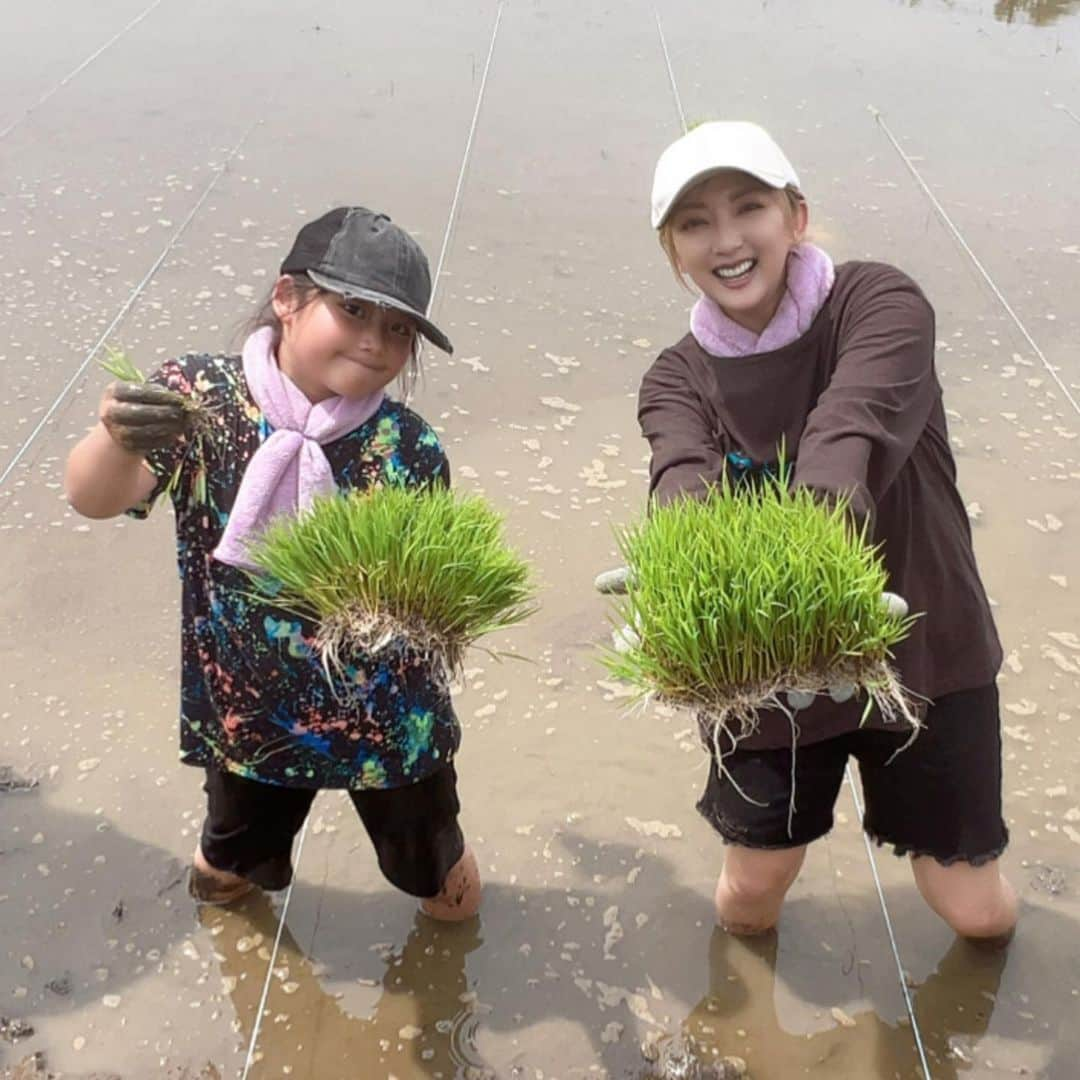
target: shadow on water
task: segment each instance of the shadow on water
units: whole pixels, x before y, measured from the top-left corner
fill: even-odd
[[[566,832],[558,842],[577,856],[565,886],[548,888],[491,881],[479,921],[445,927],[420,916],[401,922],[410,900],[387,889],[365,893],[298,883],[293,904],[319,913],[318,959],[308,956],[286,929],[274,969],[254,1076],[275,1074],[331,1080],[362,1075],[445,1077],[528,1076],[538,1067],[578,1076],[599,1065],[618,1078],[649,1076],[634,1031],[690,1042],[703,1059],[738,1053],[756,1078],[790,1077],[827,1069],[830,1076],[864,1077],[870,1061],[880,1077],[919,1075],[911,1033],[891,1002],[873,1000],[851,1014],[839,1012],[829,974],[843,959],[799,947],[818,942],[831,897],[797,898],[786,911],[781,934],[746,943],[710,929],[708,898],[680,882],[674,863],[638,848]],[[271,900],[259,894],[234,910],[195,913],[182,888],[183,865],[160,847],[133,840],[99,817],[51,809],[39,791],[0,794],[5,827],[0,863],[6,896],[0,934],[6,959],[0,974],[5,1016],[31,1024],[119,993],[133,1013],[140,1007],[135,985],[150,976],[176,975],[178,1007],[198,998],[225,1001],[222,1030],[233,1013],[237,1043],[248,1044],[261,997],[278,916]],[[988,957],[959,942],[950,945],[935,970],[913,993],[935,1078],[961,1077],[968,1067],[952,1047],[976,1047],[983,1033],[1020,1043],[1044,1064],[1038,1075],[1052,1079],[1073,1076],[1080,1046],[1072,989],[1080,985],[1080,957],[1060,943],[1075,941],[1076,923],[1047,906],[1029,907],[1011,952]],[[627,899],[624,865],[640,865],[648,889],[630,901],[651,915],[645,929],[631,930],[607,959],[600,912]],[[869,891],[843,895],[860,957],[886,963],[880,917]],[[551,1039],[507,1067],[503,1046],[544,1021],[567,1030],[566,1045]],[[789,1030],[777,1009],[779,987],[823,1018],[816,1031]],[[919,898],[910,889],[890,891],[890,900],[909,925],[917,925]],[[7,1051],[12,1062],[45,1045],[33,1036]],[[560,966],[559,954],[570,935],[585,942]],[[379,948],[374,943],[385,926],[408,927]],[[626,1023],[622,1039],[603,1038],[613,1019]],[[198,964],[180,946],[194,936],[201,949]],[[113,1068],[125,1075],[122,1045]],[[669,996],[698,1004],[680,1010]],[[1008,1006],[998,992],[1006,974]],[[1027,1016],[1013,1001],[1032,1001]],[[776,976],[778,950],[788,954]]]
[[[767,972],[775,968],[777,938],[773,934],[754,941],[735,940],[717,929],[710,940],[710,990],[683,1024],[686,1036],[699,1046],[733,1045],[737,1029],[749,1030],[762,1048],[754,1076],[783,1078],[826,1071],[832,1076],[922,1077],[914,1042],[907,1018],[891,1024],[871,1011],[833,1013],[840,1026],[808,1037],[784,1030],[774,1009],[769,985],[762,985],[757,992],[733,996],[729,982],[739,951],[756,955]],[[967,1069],[962,1060],[949,1049],[956,1038],[972,1043],[987,1032],[994,1009],[994,1002],[1008,958],[1006,954],[989,955],[956,940],[927,980],[911,991],[932,1074],[938,1080],[955,1080]],[[872,1074],[866,1071],[870,1062],[874,1063]]]
[[[483,944],[478,920],[444,927],[418,913],[403,945],[385,952],[385,972],[369,1016],[352,1016],[343,1008],[339,997],[326,989],[322,970],[304,954],[287,928],[282,934],[251,1077],[281,1075],[285,1066],[297,1077],[407,1076],[456,1077],[471,1066],[483,1076],[483,1064],[465,1036],[475,1014],[466,974],[466,957]],[[277,913],[266,896],[255,895],[234,910],[204,909],[200,917],[213,938],[222,978],[231,998],[244,1042],[250,1042],[266,979],[266,948],[244,949],[253,939],[270,946],[277,931]],[[373,911],[359,919],[362,925]]]
[[[357,970],[343,940],[324,942],[320,954],[331,959],[312,961],[286,931],[258,1046],[269,1075],[291,1065],[291,1075],[345,1080],[364,1061],[379,1075],[450,1077],[526,1077],[539,1067],[582,1076],[592,1065],[603,1065],[611,1077],[653,1077],[632,1039],[614,1046],[602,1036],[613,1015],[683,1047],[705,1064],[735,1053],[745,1058],[753,1078],[785,1078],[827,1070],[830,1077],[865,1077],[872,1061],[874,1077],[920,1077],[919,1060],[906,1018],[887,1019],[873,1009],[833,1013],[824,1031],[789,1031],[776,1007],[778,934],[743,942],[714,929],[695,929],[693,916],[702,912],[704,898],[680,885],[666,859],[637,855],[685,939],[678,944],[660,927],[630,959],[630,971],[612,975],[600,956],[576,955],[577,971],[552,973],[549,958],[531,969],[507,938],[512,924],[533,947],[529,959],[542,955],[542,944],[566,935],[566,891],[489,884],[482,918],[464,926],[446,928],[417,915],[403,946],[385,949],[383,978],[365,1015],[354,1015],[328,985],[344,985]],[[1038,1075],[1061,1080],[1071,1075],[1080,1045],[1069,1021],[1069,987],[1076,983],[1076,959],[1055,965],[1041,949],[1058,933],[1072,933],[1070,922],[1043,909],[1031,909],[1021,939],[1010,953],[987,953],[958,940],[951,943],[930,976],[911,991],[933,1076],[947,1080],[964,1076],[980,1038],[992,1029],[994,1036],[1031,1046],[1045,1065]],[[246,963],[237,945],[254,931],[268,944],[277,926],[266,898],[258,896],[245,911],[206,913],[241,1028],[249,1040],[266,967]],[[567,1050],[553,1044],[537,1057],[485,1060],[480,1045],[551,1019],[575,1027],[592,1045],[586,1060],[570,1060]],[[317,900],[324,925],[374,926],[401,898],[388,893],[364,896],[327,888]],[[1021,1015],[995,1009],[1005,968],[1014,968],[1012,981],[1035,989],[1043,979],[1062,987],[1051,1015],[1042,1010],[1043,1030]],[[640,984],[682,988],[703,982],[706,990],[684,1019],[666,1029],[648,1013],[658,1008]],[[819,964],[785,963],[786,992],[828,1016],[835,1003],[822,985]],[[868,894],[843,898],[855,917],[854,935],[884,953],[880,919]],[[588,850],[589,871],[621,864],[633,850],[566,833],[565,847]],[[800,900],[789,906],[782,933],[813,934],[822,914],[818,900]],[[630,986],[625,1011],[598,1008],[600,996],[622,1005],[598,976]],[[574,889],[580,899],[598,909],[613,899],[610,893]],[[922,904],[913,888],[900,897],[900,907]],[[666,1073],[666,1077],[709,1080],[713,1073]]]

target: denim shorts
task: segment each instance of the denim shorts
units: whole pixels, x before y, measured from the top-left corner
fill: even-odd
[[[879,844],[891,844],[897,855],[931,856],[944,865],[962,861],[977,866],[1001,855],[1009,840],[1002,814],[1002,779],[999,705],[996,685],[941,696],[928,707],[924,728],[912,741],[910,730],[860,729],[815,743],[796,745],[794,769],[794,811],[791,817],[792,749],[733,750],[722,757],[722,771],[713,756],[706,788],[696,807],[726,842],[753,848],[778,849],[802,846],[828,833],[833,825],[833,810],[850,756],[858,762],[864,801],[863,829]]]

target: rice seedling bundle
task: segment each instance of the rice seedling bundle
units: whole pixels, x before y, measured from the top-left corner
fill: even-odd
[[[260,573],[252,576],[258,593],[270,602],[318,622],[317,646],[329,673],[347,660],[350,649],[375,654],[403,640],[408,646],[438,662],[449,675],[460,670],[465,650],[486,634],[519,624],[536,609],[528,565],[504,542],[502,518],[478,496],[457,496],[445,489],[380,487],[317,499],[307,512],[275,519],[248,550]]]
[[[758,485],[722,483],[704,500],[683,499],[653,510],[646,520],[619,531],[618,541],[634,584],[616,606],[618,614],[634,631],[628,649],[603,656],[607,669],[646,696],[700,712],[717,747],[721,731],[735,742],[757,730],[758,709],[784,706],[785,691],[821,694],[837,686],[852,685],[866,696],[866,714],[875,704],[887,718],[903,718],[917,728],[918,717],[890,662],[892,648],[906,637],[915,619],[891,613],[881,599],[888,580],[879,553],[853,525],[844,499],[826,507],[807,490],[790,488],[783,468],[781,478],[765,477]]]

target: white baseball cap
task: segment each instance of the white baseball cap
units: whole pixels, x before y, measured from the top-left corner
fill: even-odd
[[[717,122],[702,123],[667,147],[660,157],[655,169],[651,203],[652,226],[659,228],[682,195],[692,186],[718,171],[729,169],[745,172],[771,187],[779,189],[790,187],[801,190],[799,179],[793,167],[778,145],[762,127],[750,122]]]

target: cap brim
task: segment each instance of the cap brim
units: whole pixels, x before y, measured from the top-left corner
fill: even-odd
[[[776,190],[783,190],[787,185],[787,181],[774,175],[767,175],[762,172],[735,165],[720,165],[703,169],[686,180],[668,200],[662,212],[653,223],[653,228],[659,229],[668,218],[679,201],[690,189],[717,174],[729,171],[741,172],[753,177],[765,185]]]
[[[364,289],[330,277],[317,271],[307,270],[307,276],[319,287],[346,297],[366,300],[401,311],[411,317],[417,324],[423,336],[435,346],[449,355],[453,354],[453,346],[445,334],[423,314],[398,299],[374,290]]]

